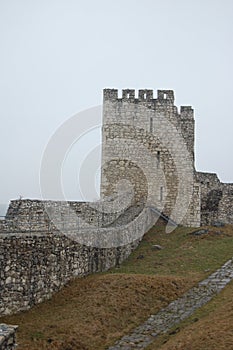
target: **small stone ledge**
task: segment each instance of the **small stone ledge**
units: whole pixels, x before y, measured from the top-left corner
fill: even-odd
[[[16,342],[16,331],[18,327],[19,326],[12,325],[0,324],[0,350],[11,350],[15,349],[17,345]]]

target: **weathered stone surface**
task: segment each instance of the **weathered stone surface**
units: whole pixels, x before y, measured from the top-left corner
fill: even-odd
[[[154,250],[161,250],[165,248],[160,245],[153,245],[152,248]]]
[[[118,91],[113,89],[104,89],[103,131],[102,157],[103,169],[101,176],[101,192],[103,196],[108,196],[116,191],[117,185],[123,180],[128,181],[134,190],[133,204],[146,203],[151,206],[157,208],[175,221],[190,226],[200,226],[200,197],[199,186],[196,182],[194,174],[194,124],[193,109],[189,106],[182,106],[179,113],[177,108],[174,104],[174,92],[170,90],[159,90],[157,99],[153,98],[153,90],[139,90],[138,98],[135,98],[135,91],[130,89],[123,90],[122,98],[118,98]],[[175,203],[180,199],[179,204]]]
[[[209,231],[206,229],[200,229],[202,230],[197,230],[190,233],[190,235],[198,236],[208,234]]]
[[[73,277],[106,270],[113,266],[118,266],[135,248],[143,235],[159,217],[161,211],[163,218],[168,219],[172,228],[178,223],[194,227],[219,221],[223,223],[233,223],[233,184],[222,184],[215,174],[195,172],[194,163],[194,112],[191,106],[181,106],[180,111],[174,104],[174,92],[170,90],[158,90],[158,97],[153,99],[153,91],[146,89],[139,90],[137,98],[134,89],[123,89],[122,98],[118,98],[118,90],[105,88],[103,110],[103,137],[101,187],[102,200],[95,203],[24,200],[20,199],[11,201],[5,220],[0,220],[0,259],[1,273],[0,292],[0,314],[8,314],[26,309],[50,296]]]
[[[233,224],[233,184],[230,183],[228,184],[221,183],[216,174],[210,173],[197,172],[197,180],[199,181],[201,188],[201,225],[213,225],[219,227],[225,224]]]
[[[224,223],[233,224],[233,184],[224,184],[220,182],[216,174],[196,172],[194,165],[194,112],[191,106],[180,106],[180,112],[174,104],[174,92],[170,90],[158,90],[157,98],[153,98],[153,90],[139,90],[137,99],[135,90],[129,89],[122,90],[122,99],[117,89],[104,89],[103,121],[103,137],[102,156],[103,170],[101,176],[101,191],[103,196],[113,194],[118,184],[123,179],[128,181],[134,189],[134,203],[145,202],[157,208],[175,221],[188,226],[197,227],[201,225],[208,225],[219,220]],[[191,178],[193,174],[193,181],[189,184],[185,182],[186,178]],[[177,200],[180,192],[182,200],[177,206]],[[192,175],[190,172],[190,168],[194,169]],[[182,202],[190,204],[182,206]]]
[[[223,222],[219,221],[215,222],[214,221],[212,225],[215,227],[224,227],[225,225]]]
[[[16,341],[16,331],[18,327],[19,326],[8,325],[4,324],[0,324],[0,350],[13,350],[17,346]]]
[[[0,233],[0,264],[1,268],[0,293],[0,315],[12,314],[22,310],[28,309],[32,306],[50,297],[72,278],[106,270],[114,266],[118,266],[137,246],[144,233],[153,225],[154,221],[153,213],[146,208],[130,222],[122,226],[98,227],[98,232],[96,226],[92,227],[94,239],[99,240],[105,235],[112,235],[117,238],[124,231],[124,238],[127,244],[121,245],[117,245],[113,240],[113,245],[108,248],[82,244],[77,240],[71,238],[76,237],[74,226],[67,236],[55,229],[39,232],[32,232],[28,231],[20,232]],[[34,202],[25,200],[20,206],[22,207],[30,204]],[[91,228],[82,232],[86,235],[90,233]],[[83,229],[79,228],[78,235]],[[23,217],[22,211],[20,216]]]

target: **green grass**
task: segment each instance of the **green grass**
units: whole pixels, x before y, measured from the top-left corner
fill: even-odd
[[[225,261],[232,257],[233,249],[233,245],[232,228],[229,226],[221,229],[213,228],[209,229],[211,233],[201,236],[194,236],[190,234],[196,229],[190,228],[178,227],[172,234],[165,234],[163,226],[155,226],[145,235],[140,245],[122,265],[117,269],[112,269],[109,273],[132,273],[164,275],[173,275],[183,277],[192,276],[200,279],[216,269]],[[161,250],[155,250],[152,245],[159,245],[164,248]]]

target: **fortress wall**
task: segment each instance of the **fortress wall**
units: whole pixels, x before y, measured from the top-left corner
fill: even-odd
[[[233,184],[231,183],[222,183],[222,187],[221,185],[222,191],[222,197],[219,204],[218,215],[218,220],[225,223],[232,224],[233,226]]]
[[[98,227],[105,227],[111,225],[121,214],[127,206],[122,206],[128,197],[127,193],[116,196],[110,196],[104,201],[94,202],[58,201],[46,200],[20,199],[11,201],[4,220],[0,220],[0,232],[10,232],[25,231],[29,232],[34,231],[41,232],[53,230],[57,228],[63,229],[79,229],[83,227],[89,227],[89,225],[94,225]]]
[[[147,206],[155,207],[177,222],[187,226],[195,226],[211,224],[217,221],[233,224],[232,202],[233,198],[233,184],[222,184],[216,174],[196,172],[194,166],[194,124],[193,109],[189,106],[182,106],[179,113],[174,103],[174,93],[170,90],[159,90],[157,99],[154,99],[152,90],[139,90],[137,98],[135,91],[130,89],[123,90],[121,99],[115,89],[105,89],[103,111],[103,136],[101,193],[103,200],[95,203],[24,200],[11,201],[5,220],[0,220],[0,316],[24,310],[50,297],[72,278],[106,270],[121,263],[137,246],[144,233],[154,224],[157,218]],[[191,182],[186,181],[190,178]]]
[[[194,162],[195,157],[194,152],[195,132],[195,128],[194,111],[191,106],[181,106],[180,111],[180,115],[178,118],[179,122],[180,120],[179,126],[181,130],[182,135],[184,139],[188,149],[192,157],[192,158]]]
[[[46,231],[42,232],[0,233],[0,262],[1,270],[0,293],[0,315],[12,314],[22,310],[25,310],[42,301],[49,298],[72,278],[106,270],[117,265],[127,258],[130,254],[137,246],[144,233],[154,224],[155,219],[149,209],[144,209],[133,221],[124,226],[105,228],[98,230],[94,227],[91,229],[78,232],[70,231],[68,236],[57,231],[51,232]],[[107,238],[112,235],[112,246],[104,248],[98,247],[98,242]],[[93,238],[92,243],[96,243],[97,247],[84,245],[86,235],[86,240]],[[79,240],[83,237],[80,244]]]
[[[233,224],[233,184],[221,183],[216,173],[209,173],[197,172],[197,180],[199,181],[201,188],[201,225],[211,225],[220,221],[220,222],[228,224]]]
[[[195,182],[194,181],[192,197],[188,207],[187,213],[181,223],[183,226],[198,227],[200,226],[201,220],[201,196],[200,187],[199,183]]]
[[[189,106],[181,107],[180,115],[174,103],[174,93],[170,90],[158,90],[158,98],[154,99],[152,90],[139,90],[137,99],[134,90],[127,89],[122,91],[122,97],[119,98],[118,90],[110,89],[104,89],[102,163],[101,194],[103,198],[117,191],[118,184],[127,180],[126,188],[131,186],[134,192],[133,206],[139,203],[146,203],[157,208],[175,221],[190,226],[200,226],[200,200],[199,185],[195,183],[194,174],[194,124],[193,109]],[[180,202],[176,203],[178,197]]]
[[[216,174],[212,173],[208,173],[198,172],[196,174],[197,180],[200,184],[201,192],[201,225],[208,225],[210,224],[218,221],[218,206],[221,195],[221,184]],[[214,194],[214,199],[213,197]]]

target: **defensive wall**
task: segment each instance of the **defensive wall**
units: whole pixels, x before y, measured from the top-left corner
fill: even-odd
[[[4,220],[0,220],[0,316],[25,310],[50,297],[72,278],[106,270],[121,263],[137,246],[143,235],[156,221],[160,213],[178,223],[193,227],[210,224],[219,221],[233,224],[233,184],[222,184],[216,174],[196,172],[194,164],[194,112],[191,106],[181,106],[179,110],[174,104],[174,92],[170,90],[159,90],[155,99],[152,90],[139,90],[137,97],[135,90],[124,89],[120,98],[118,90],[105,88],[103,108],[103,133],[101,187],[101,201],[93,203],[28,200],[15,200],[11,202]]]

